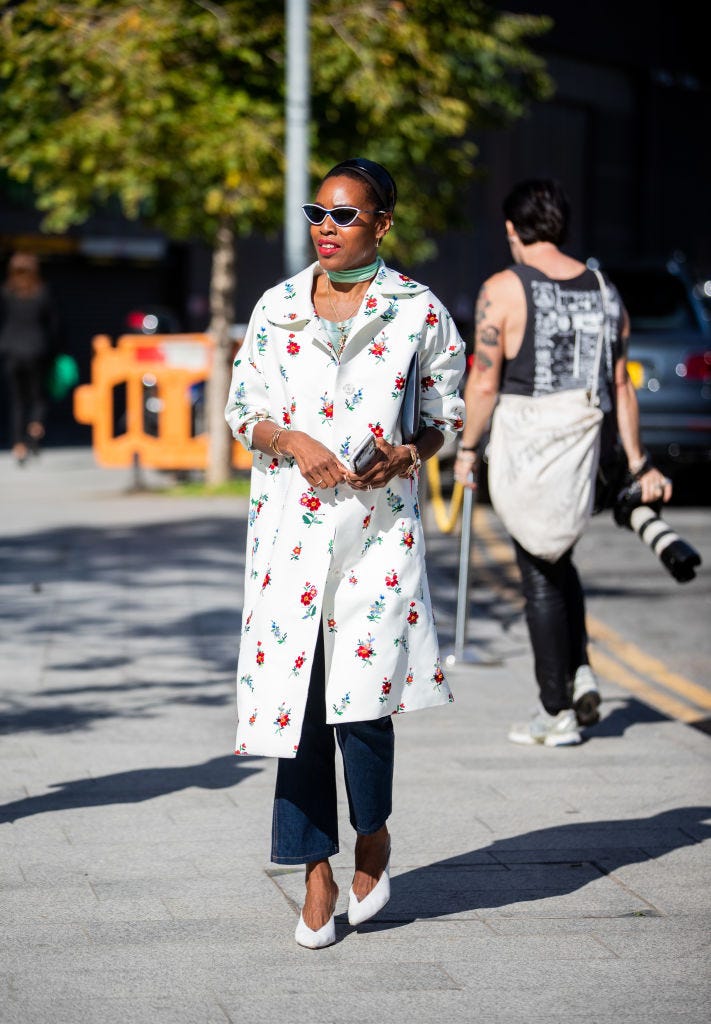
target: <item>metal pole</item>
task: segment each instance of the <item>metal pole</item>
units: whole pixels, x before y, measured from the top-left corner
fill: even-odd
[[[453,656],[455,662],[463,660],[466,628],[468,616],[470,564],[471,560],[471,542],[473,503],[474,492],[467,486],[464,490],[462,510],[462,523],[460,541],[460,550],[454,649]]]
[[[285,270],[288,277],[302,270],[308,262],[308,235],[306,222],[300,207],[309,200],[309,119],[310,115],[309,0],[286,0],[286,147],[285,218]]]
[[[460,548],[454,647],[452,651],[445,653],[444,660],[446,666],[452,667],[459,663],[477,664],[487,666],[500,664],[500,659],[483,655],[472,645],[465,644],[469,612],[469,592],[472,534],[472,520],[474,504],[474,491],[465,487],[463,497]]]

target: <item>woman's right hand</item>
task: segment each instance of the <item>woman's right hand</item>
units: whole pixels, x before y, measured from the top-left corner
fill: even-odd
[[[280,451],[294,458],[304,479],[314,488],[321,489],[333,487],[347,479],[348,469],[333,453],[320,442],[302,431],[290,430],[282,433],[278,442]]]

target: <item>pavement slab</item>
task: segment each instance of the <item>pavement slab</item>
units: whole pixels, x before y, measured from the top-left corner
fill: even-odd
[[[333,948],[306,951],[292,941],[303,892],[303,868],[281,868],[268,862],[275,761],[233,757],[234,693],[247,503],[239,498],[167,498],[163,474],[147,474],[148,492],[132,494],[130,473],[97,469],[88,450],[49,450],[21,472],[0,452],[0,598],[3,624],[0,710],[0,1024],[258,1024],[283,1019],[296,1024],[353,1024],[386,1018],[391,1024],[445,1024],[476,1019],[499,1024],[706,1024],[709,1003],[711,771],[710,737],[657,712],[611,681],[604,689],[602,720],[576,749],[518,748],[506,742],[506,730],[535,703],[531,657],[520,605],[475,579],[476,615],[470,626],[483,660],[449,669],[455,705],[397,718],[391,901],[374,920],[354,930],[345,916],[355,846],[339,768],[341,852],[332,860],[340,892]],[[428,546],[432,590],[443,647],[453,642],[455,539],[434,536]],[[612,566],[604,565],[604,583],[613,592]]]

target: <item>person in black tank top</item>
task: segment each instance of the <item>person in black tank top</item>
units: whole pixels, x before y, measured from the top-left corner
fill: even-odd
[[[517,185],[503,203],[507,235],[515,265],[485,281],[476,305],[474,363],[465,387],[466,419],[455,464],[455,479],[474,488],[479,444],[484,436],[500,393],[541,397],[563,391],[592,387],[595,373],[595,349],[604,323],[605,348],[598,368],[598,391],[603,412],[616,411],[618,430],[631,475],[640,481],[643,503],[671,498],[671,482],[653,467],[640,442],[637,398],[626,367],[626,342],[629,331],[628,318],[616,288],[605,279],[606,298],[593,271],[561,251],[569,217],[569,203],[558,183],[548,180],[528,180]],[[581,741],[579,727],[594,724],[599,718],[600,695],[588,659],[583,590],[572,557],[572,548],[554,563],[535,557],[512,537],[522,580],[527,623],[533,651],[541,708],[531,721],[514,725],[508,734],[512,742],[550,746],[574,745]]]

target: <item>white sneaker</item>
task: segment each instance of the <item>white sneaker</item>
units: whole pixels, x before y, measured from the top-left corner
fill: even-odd
[[[514,724],[508,734],[508,738],[511,742],[527,745],[539,744],[550,747],[574,745],[581,743],[581,736],[577,726],[576,715],[572,709],[561,710],[557,715],[550,715],[542,707],[529,722]]]
[[[582,726],[592,725],[598,722],[600,717],[599,710],[601,699],[596,680],[589,665],[584,664],[578,667],[573,684],[572,705],[576,715],[577,723]]]

